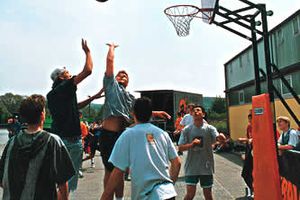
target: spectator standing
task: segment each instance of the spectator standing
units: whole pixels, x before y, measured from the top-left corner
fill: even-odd
[[[23,130],[17,135],[11,138],[5,148],[0,163],[0,181],[3,188],[3,200],[17,199],[36,200],[34,199],[52,200],[58,198],[64,200],[68,200],[68,186],[67,182],[75,173],[73,165],[68,152],[65,146],[59,136],[43,131],[43,126],[45,119],[45,106],[46,102],[44,97],[40,95],[33,95],[22,101],[20,108],[20,114],[23,120],[28,124],[27,129]]]
[[[281,151],[288,150],[292,150],[296,148],[299,142],[299,136],[296,130],[290,128],[290,120],[288,117],[284,116],[280,116],[276,119],[279,130],[282,132],[278,140],[278,149]]]

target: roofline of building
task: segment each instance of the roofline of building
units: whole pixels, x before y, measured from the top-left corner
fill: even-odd
[[[254,79],[247,81],[241,84],[235,86],[231,88],[225,90],[225,91],[223,92],[228,93],[232,91],[235,91],[240,90],[246,87],[253,86],[254,84]],[[283,76],[286,76],[284,75],[289,74],[299,70],[299,68],[300,62],[293,64],[283,69],[280,69],[281,72]],[[272,78],[279,78],[278,74],[275,72],[272,73]],[[266,81],[265,78],[261,77],[261,82],[265,82]]]
[[[299,15],[300,15],[300,9],[298,10],[290,16],[288,17],[283,21],[270,30],[269,33],[271,34],[280,28],[284,25],[289,22],[295,17]],[[224,65],[226,69],[227,65],[250,49],[252,49],[252,45],[249,45],[249,46],[236,55],[224,64]],[[261,37],[257,40],[258,42],[262,41],[262,37]]]
[[[139,93],[146,92],[173,92],[184,93],[188,94],[201,95],[203,98],[203,94],[190,92],[185,91],[173,90],[163,89],[165,90],[142,90],[134,91]]]

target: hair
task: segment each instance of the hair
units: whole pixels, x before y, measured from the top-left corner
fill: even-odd
[[[143,98],[138,98],[135,102],[133,107],[133,111],[137,120],[140,122],[144,123],[149,122],[152,115],[152,103],[150,99],[146,97],[141,97]]]
[[[190,103],[186,106],[189,107],[193,107],[194,109],[195,104],[194,103]]]
[[[202,112],[204,115],[203,119],[207,121],[208,120],[206,111],[204,107],[200,105],[196,104],[193,106],[193,110],[196,108],[201,108]]]
[[[180,117],[182,116],[182,113],[181,112],[177,112],[177,116]]]
[[[197,108],[201,108],[202,112],[206,114],[205,108],[203,106],[199,105],[195,105],[194,104],[193,109]]]
[[[124,70],[120,70],[119,72],[118,70],[117,76],[122,73],[126,74],[128,78],[128,73]]]
[[[20,106],[19,111],[20,115],[23,120],[23,122],[25,122],[29,124],[37,124],[41,122],[41,114],[44,110],[46,105],[46,101],[44,97],[41,95],[35,94],[28,97],[22,101]]]

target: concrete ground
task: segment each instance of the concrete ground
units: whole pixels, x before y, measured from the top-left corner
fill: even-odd
[[[215,154],[216,172],[214,178],[214,182],[213,193],[215,200],[228,200],[235,199],[240,200],[244,199],[245,189],[245,185],[240,175],[241,171],[242,162],[239,156],[229,153],[222,153],[218,154]],[[78,190],[71,195],[71,199],[86,200],[94,200],[98,199],[103,191],[103,187],[102,183],[104,172],[104,168],[100,160],[101,157],[98,154],[95,159],[96,161],[96,167],[91,169],[90,165],[90,161],[86,161],[83,165],[83,174],[84,176],[79,182]],[[176,190],[178,194],[177,199],[181,200],[184,196],[185,192],[185,185],[184,181],[183,166],[182,168],[178,182],[176,184]],[[125,200],[130,199],[130,182],[125,182]],[[200,186],[197,186],[197,192],[195,200],[199,200],[204,199],[202,193]],[[183,164],[186,156],[185,154],[183,157]]]
[[[246,199],[244,198],[245,190],[245,185],[240,175],[242,167],[242,161],[238,155],[230,153],[220,153],[215,155],[216,172],[214,176],[214,184],[213,191],[214,199],[219,200],[228,200],[232,199],[241,200]],[[90,168],[90,161],[84,162],[83,167],[83,173],[84,177],[79,180],[78,190],[71,194],[71,199],[78,200],[97,200],[100,196],[103,191],[103,186],[102,182],[104,174],[104,168],[101,161],[101,158],[98,153],[95,158],[96,164],[95,168]],[[184,178],[183,167],[185,160],[186,154],[180,158],[182,158],[182,168],[180,174],[179,180],[176,184],[176,190],[178,194],[176,199],[181,200],[183,199],[185,192],[185,187]],[[125,199],[128,200],[130,199],[130,189],[131,183],[126,181],[125,186]],[[198,184],[195,200],[199,200],[204,199],[202,193],[200,186]],[[0,145],[0,152],[2,156],[4,145]],[[2,189],[0,189],[0,198],[2,195]]]

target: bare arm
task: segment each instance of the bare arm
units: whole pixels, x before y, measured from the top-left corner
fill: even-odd
[[[220,142],[221,143],[227,142],[226,141],[226,136],[222,133],[220,133],[216,138],[216,140]]]
[[[58,186],[58,200],[66,200],[70,199],[68,197],[68,183],[66,183],[68,182],[64,183]]]
[[[115,167],[111,174],[107,184],[103,193],[100,199],[101,200],[105,200],[110,199],[112,198],[116,187],[122,183],[124,175],[124,172],[119,169],[120,168]]]
[[[280,150],[292,150],[295,148],[293,146],[289,145],[280,145],[279,143],[278,148]]]
[[[175,157],[177,158],[170,160],[171,164],[169,172],[170,174],[171,179],[173,182],[174,184],[177,181],[180,170],[181,164],[180,158],[179,157]]]
[[[74,83],[77,85],[82,81],[88,76],[92,73],[93,65],[92,59],[89,47],[88,48],[87,41],[83,39],[82,40],[82,48],[86,55],[86,61],[83,69],[74,79]]]
[[[178,150],[181,151],[186,151],[192,148],[196,145],[197,145],[201,144],[201,140],[196,138],[190,143],[181,145],[178,146]]]
[[[98,93],[81,102],[80,101],[77,105],[78,109],[82,109],[83,108],[93,101],[93,100],[98,99],[104,97],[103,92],[104,94],[104,89],[102,88]]]
[[[113,43],[111,44],[106,44],[110,47],[109,48],[106,61],[106,76],[111,77],[109,76],[113,76],[114,72],[114,64],[115,48],[116,48],[119,46]]]
[[[152,114],[153,117],[156,117],[164,119],[171,119],[171,116],[167,113],[164,111],[153,111]]]

